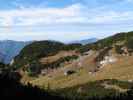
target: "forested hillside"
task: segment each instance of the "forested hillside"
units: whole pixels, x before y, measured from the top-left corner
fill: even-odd
[[[61,64],[60,63],[71,60],[71,59],[75,59],[75,57],[78,58],[75,56],[71,56],[63,57],[56,61],[52,63],[43,65],[39,62],[39,59],[43,58],[41,57],[46,57],[56,55],[58,52],[63,51],[68,51],[75,50],[81,47],[83,45],[79,44],[69,44],[67,45],[59,42],[53,41],[36,41],[38,42],[33,42],[33,43],[27,46],[21,51],[19,55],[14,58],[14,62],[13,67],[15,69],[23,68],[21,67],[27,66],[26,71],[28,71],[30,73],[39,73],[41,69],[48,68],[48,67],[51,68],[57,67]]]

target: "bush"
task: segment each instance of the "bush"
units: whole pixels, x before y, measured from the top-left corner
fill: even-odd
[[[133,38],[130,39],[126,41],[128,42],[125,43],[127,48],[128,48],[129,52],[133,52]]]
[[[41,70],[41,64],[39,62],[35,61],[33,61],[33,62],[29,64],[26,68],[26,72],[27,71],[29,76],[35,76],[39,74]]]
[[[47,68],[52,68],[52,69],[60,67],[61,64],[65,62],[69,62],[70,61],[78,58],[78,56],[74,55],[73,56],[69,56],[63,57],[54,62],[43,65],[42,64],[42,69]]]
[[[95,59],[96,62],[102,61],[106,55],[108,55],[109,50],[113,47],[107,47],[103,49]]]
[[[115,49],[116,53],[121,54],[124,52],[122,49],[123,46],[121,45],[115,45]]]

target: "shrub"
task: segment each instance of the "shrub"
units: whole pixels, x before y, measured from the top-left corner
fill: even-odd
[[[115,49],[116,53],[121,54],[124,52],[122,49],[123,46],[121,45],[115,45]]]

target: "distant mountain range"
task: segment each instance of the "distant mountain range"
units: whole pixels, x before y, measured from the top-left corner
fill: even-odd
[[[3,41],[0,41],[0,61],[5,63],[8,64],[15,56],[19,54],[19,53],[23,48],[25,46],[29,44],[30,43],[32,42],[24,42],[20,41],[22,42],[18,41],[6,40]]]
[[[69,43],[79,43],[83,45],[84,45],[96,42],[98,39],[96,38],[89,38],[91,39],[87,39],[81,40],[72,41]]]

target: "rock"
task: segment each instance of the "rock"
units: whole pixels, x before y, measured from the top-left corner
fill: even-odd
[[[11,67],[14,63],[14,59],[12,59],[10,63],[10,65]]]
[[[133,82],[133,80],[128,80],[128,82]]]
[[[101,66],[104,66],[110,63],[113,63],[117,61],[117,60],[118,59],[113,56],[106,56],[103,58],[105,59],[99,62]]]
[[[41,73],[41,75],[46,75],[47,73],[47,71],[46,70],[42,70]]]

